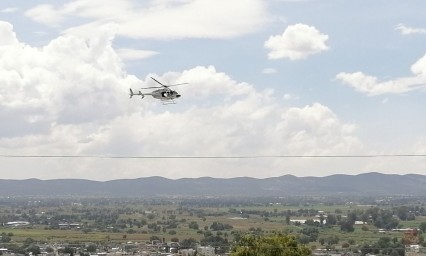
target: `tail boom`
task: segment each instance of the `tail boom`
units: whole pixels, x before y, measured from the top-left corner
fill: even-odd
[[[133,96],[141,96],[142,100],[143,99],[145,95],[139,91],[136,93],[135,94],[131,88],[129,89],[130,91],[129,95],[131,99]]]

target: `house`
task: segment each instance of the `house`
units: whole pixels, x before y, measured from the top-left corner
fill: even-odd
[[[210,246],[198,246],[197,249],[197,253],[198,255],[209,256],[215,256],[215,248]]]

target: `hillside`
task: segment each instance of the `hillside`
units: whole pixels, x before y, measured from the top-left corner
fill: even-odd
[[[290,175],[261,179],[244,177],[223,179],[206,177],[198,178],[186,178],[174,180],[160,177],[152,177],[133,179],[123,179],[107,181],[96,181],[77,179],[66,179],[44,180],[35,179],[19,180],[0,180],[0,195],[5,196],[98,196],[126,196],[131,197],[179,195],[184,196],[275,196],[298,195],[404,195],[426,196],[426,175],[409,174],[405,175],[394,175],[375,173],[366,173],[357,175],[344,175],[340,174],[323,177],[298,177]]]

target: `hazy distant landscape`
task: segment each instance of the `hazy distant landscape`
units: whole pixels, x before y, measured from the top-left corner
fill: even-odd
[[[425,246],[424,237],[426,230],[426,196],[401,195],[397,196],[367,194],[302,195],[270,196],[235,196],[191,195],[181,196],[177,195],[149,196],[141,192],[136,196],[136,189],[126,195],[111,192],[114,186],[107,191],[115,196],[106,196],[99,193],[89,194],[89,190],[85,190],[86,196],[78,196],[74,194],[59,193],[61,184],[79,189],[76,184],[91,186],[97,182],[63,180],[43,192],[57,191],[56,194],[34,196],[41,192],[41,188],[24,182],[22,186],[28,185],[25,189],[27,194],[34,188],[32,195],[0,196],[0,247],[5,252],[20,254],[58,254],[63,255],[76,254],[87,256],[96,252],[114,255],[123,253],[139,255],[156,255],[160,253],[182,252],[193,252],[197,250],[200,255],[215,255],[201,253],[212,249],[218,256],[236,249],[246,237],[273,237],[281,234],[287,237],[307,250],[308,255],[322,255],[323,251],[349,255],[364,255],[368,253],[382,253],[386,255],[405,255],[408,245],[415,244]],[[161,182],[152,184],[151,189],[163,183],[164,179],[152,178]],[[49,182],[29,180],[33,182],[41,182],[40,186],[49,187]],[[234,186],[248,184],[243,178],[244,182],[234,183]],[[133,181],[121,181],[123,187]],[[185,183],[189,191],[192,183]],[[164,187],[155,190],[159,194]],[[168,181],[168,186],[177,181]]]
[[[316,195],[369,196],[426,196],[426,175],[394,175],[375,173],[366,173],[357,175],[334,175],[323,177],[299,177],[288,175],[272,178],[260,179],[245,177],[224,179],[204,177],[200,178],[170,179],[159,177],[151,177],[135,179],[122,179],[103,182],[79,179],[65,179],[43,180],[36,179],[18,180],[0,180],[0,193],[4,196],[25,196],[54,195],[63,196],[67,195],[86,196],[123,196],[127,197],[160,196],[169,196],[173,195],[182,196],[284,196],[303,195],[312,196]]]

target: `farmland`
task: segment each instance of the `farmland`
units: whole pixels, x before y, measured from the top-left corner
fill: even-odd
[[[261,236],[279,233],[295,235],[301,243],[313,248],[358,248],[366,244],[372,244],[382,238],[387,238],[403,242],[406,235],[402,228],[419,228],[426,223],[425,198],[326,198],[304,197],[274,198],[76,198],[72,197],[54,198],[33,198],[19,197],[17,198],[2,198],[0,202],[0,210],[2,241],[1,246],[5,247],[25,245],[29,241],[39,244],[51,244],[58,243],[77,244],[90,242],[98,244],[115,244],[156,240],[185,242],[194,241],[206,245],[229,247],[243,235],[248,233]],[[416,239],[420,244],[425,242],[421,230]]]

